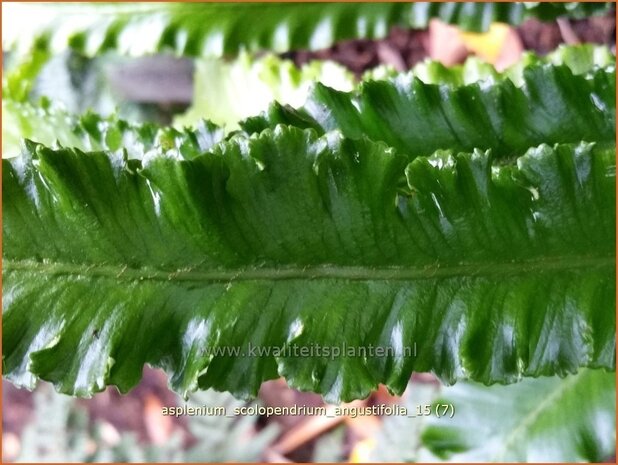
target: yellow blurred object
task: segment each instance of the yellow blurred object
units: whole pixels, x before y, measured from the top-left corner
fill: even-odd
[[[492,23],[488,31],[483,33],[460,32],[460,37],[467,49],[482,58],[486,61],[493,64],[497,61],[503,49],[508,36],[509,36],[510,26],[502,23]]]
[[[349,463],[366,463],[371,462],[371,453],[375,447],[376,443],[375,438],[371,437],[358,442],[355,445],[350,454]]]

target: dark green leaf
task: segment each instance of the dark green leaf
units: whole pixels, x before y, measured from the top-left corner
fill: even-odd
[[[524,151],[529,147],[543,143],[571,143],[583,140],[592,141],[615,141],[615,68],[599,69],[586,76],[574,75],[567,66],[530,66],[523,71],[523,86],[517,87],[509,79],[493,84],[487,81],[454,88],[449,86],[426,84],[411,75],[403,75],[401,79],[363,82],[358,91],[349,93],[337,91],[318,83],[303,108],[296,110],[274,104],[265,115],[240,123],[244,130],[251,132],[281,124],[290,124],[302,127],[321,128],[321,133],[339,128],[346,136],[354,139],[367,136],[376,141],[383,141],[402,152],[415,156],[426,156],[439,149],[471,151],[475,148],[494,149],[499,156],[512,156]]]
[[[340,91],[351,91],[355,85],[351,74],[335,63],[315,61],[298,68],[291,61],[279,59],[273,54],[254,58],[242,53],[237,59],[229,63],[218,59],[197,59],[194,81],[194,101],[189,111],[175,120],[175,125],[189,125],[198,119],[206,119],[231,129],[237,129],[239,120],[250,117],[243,127],[250,132],[258,132],[268,125],[258,114],[268,109],[268,104],[275,100],[277,104],[271,106],[270,122],[284,122],[302,127],[318,127],[309,123],[295,121],[294,113],[286,110],[286,106],[299,107],[305,102],[311,86],[315,81]],[[426,83],[459,86],[485,80],[494,81],[510,79],[519,86],[523,84],[524,71],[528,66],[546,63],[567,65],[575,74],[586,74],[598,68],[615,66],[615,58],[607,47],[587,45],[564,46],[545,56],[527,52],[517,64],[501,72],[497,71],[494,66],[471,56],[460,66],[447,67],[436,61],[421,62],[407,73],[399,73],[381,67],[370,71],[363,76],[363,80],[374,80],[388,77],[396,82],[417,78]],[[286,116],[278,117],[278,111],[287,112]]]
[[[22,157],[3,161],[3,373],[17,384],[31,387],[37,377],[53,382],[60,391],[83,396],[115,383],[123,393],[138,383],[144,362],[163,367],[170,373],[172,386],[183,393],[196,387],[228,390],[237,395],[255,395],[262,381],[283,375],[292,387],[322,393],[330,402],[364,397],[381,382],[400,394],[413,371],[434,371],[447,383],[464,377],[488,383],[517,381],[523,376],[566,374],[584,366],[615,368],[615,146],[585,144],[532,148],[514,164],[499,165],[485,152],[412,159],[373,141],[344,139],[334,133],[318,138],[314,132],[280,126],[251,139],[240,135],[189,161],[154,153],[131,161],[118,154],[54,150],[30,144]],[[340,348],[356,347],[356,357],[300,356],[299,347]],[[251,357],[249,346],[287,350]],[[246,356],[212,352],[238,347]],[[369,347],[381,347],[389,353],[366,353]]]

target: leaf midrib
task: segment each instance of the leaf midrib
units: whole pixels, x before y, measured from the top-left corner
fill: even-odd
[[[442,265],[438,264],[394,267],[346,266],[328,264],[312,266],[296,266],[286,265],[279,267],[253,266],[230,268],[215,268],[208,270],[191,267],[172,271],[148,267],[135,268],[119,264],[88,264],[26,260],[3,258],[2,271],[25,271],[53,275],[73,275],[97,277],[110,277],[119,280],[135,281],[140,280],[190,282],[264,281],[337,279],[357,281],[405,281],[441,278],[493,276],[511,276],[532,273],[552,272],[581,269],[615,268],[615,254],[605,256],[574,256],[546,257],[522,261],[469,263]]]
[[[564,382],[560,383],[533,408],[527,413],[517,422],[515,427],[508,433],[504,439],[502,448],[492,458],[491,462],[503,462],[505,457],[513,443],[517,439],[519,434],[535,422],[542,416],[543,412],[552,407],[553,403],[571,389],[577,386],[577,383],[581,381],[584,372],[580,372],[564,380]]]

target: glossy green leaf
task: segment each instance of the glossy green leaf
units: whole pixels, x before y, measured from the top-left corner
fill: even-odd
[[[29,144],[21,157],[3,161],[3,358],[5,375],[17,385],[32,386],[37,377],[53,382],[60,391],[86,397],[112,383],[125,393],[139,381],[144,362],[165,368],[178,392],[211,387],[241,396],[255,395],[262,381],[282,375],[295,388],[322,393],[330,402],[362,398],[381,382],[400,394],[413,371],[433,371],[448,384],[464,377],[488,383],[518,381],[521,377],[572,373],[582,366],[615,368],[615,145],[584,144],[534,147],[512,164],[494,163],[489,153],[447,154],[414,159],[366,139],[350,140],[333,133],[319,138],[314,131],[281,126],[251,138],[239,135],[190,160],[151,152],[141,160],[128,160],[120,154],[49,149]],[[346,356],[332,356],[336,347]],[[367,353],[370,346],[384,351]]]
[[[36,38],[48,38],[52,53],[71,47],[90,56],[111,50],[132,55],[169,51],[184,55],[219,56],[246,51],[268,50],[278,52],[302,48],[318,49],[327,47],[340,40],[358,38],[380,38],[386,36],[391,26],[398,25],[415,28],[425,28],[431,18],[438,18],[469,30],[486,30],[493,21],[518,24],[529,16],[551,21],[561,15],[580,17],[607,11],[609,3],[501,3],[451,2],[443,3],[420,2],[416,3],[305,3],[301,4],[253,3],[110,3],[36,4],[32,5],[9,3],[3,8],[3,48],[27,52]]]
[[[283,60],[271,55],[255,58],[243,53],[237,59],[230,62],[214,59],[197,59],[194,81],[194,101],[190,109],[175,119],[175,126],[189,126],[201,119],[210,120],[231,130],[238,129],[238,122],[267,110],[270,103],[276,100],[277,106],[286,105],[296,108],[304,105],[312,85],[317,82],[339,91],[351,91],[356,85],[353,76],[341,66],[331,62],[312,62],[298,69],[290,60]],[[400,73],[379,68],[364,74],[363,81],[389,77],[394,80],[410,80],[415,77],[426,83],[460,86],[483,80],[495,81],[509,79],[522,86],[524,70],[528,66],[546,63],[567,65],[575,74],[585,74],[601,67],[615,66],[615,57],[606,46],[579,45],[561,47],[547,56],[541,56],[528,52],[518,64],[502,72],[497,72],[494,66],[475,57],[469,57],[463,65],[447,67],[436,61],[421,62],[408,73]]]
[[[47,102],[38,106],[25,102],[19,102],[7,99],[2,101],[2,158],[12,158],[20,154],[23,139],[28,139],[49,146],[70,147],[85,151],[103,150],[125,152],[129,158],[141,158],[150,150],[170,151],[183,158],[191,158],[209,149],[224,137],[223,129],[211,123],[203,120],[196,123],[193,130],[178,130],[171,128],[163,128],[151,123],[133,124],[115,117],[104,118],[93,113],[88,113],[78,116],[52,106]]]
[[[616,415],[616,384],[615,373],[607,373],[602,370],[582,370],[577,374],[561,379],[556,377],[524,380],[514,385],[486,387],[478,384],[463,382],[451,387],[443,388],[439,399],[435,401],[432,410],[441,405],[453,405],[454,415],[450,418],[450,411],[442,419],[432,416],[427,419],[428,424],[422,434],[422,442],[425,448],[417,458],[423,462],[442,461],[446,460],[458,463],[473,462],[605,462],[615,453]]]
[[[414,156],[426,156],[439,149],[449,149],[470,151],[476,148],[495,149],[498,156],[512,156],[540,143],[573,143],[579,141],[615,141],[615,68],[599,69],[586,76],[576,75],[566,66],[545,65],[529,67],[523,70],[523,85],[519,88],[509,80],[493,83],[484,81],[460,87],[426,84],[410,75],[404,75],[401,79],[363,82],[357,92],[340,92],[318,83],[302,108],[298,110],[277,104],[272,105],[266,113],[240,123],[244,130],[251,133],[280,124],[288,124],[315,129],[322,133],[337,129],[350,138],[368,137]]]
[[[243,54],[239,60],[227,64],[217,60],[198,60],[195,81],[195,102],[189,111],[176,119],[176,126],[199,125],[198,131],[205,135],[202,118],[224,124],[227,131],[236,128],[238,120],[251,114],[256,114],[273,99],[280,101],[271,106],[266,116],[250,117],[241,124],[247,132],[258,132],[279,122],[322,130],[319,121],[283,105],[297,106],[305,99],[311,85],[315,80],[340,89],[351,88],[352,80],[349,74],[335,64],[316,62],[298,70],[290,62],[271,56],[255,59]],[[97,123],[95,114],[85,117],[91,123],[80,123],[80,118],[47,106],[40,107],[24,102],[13,92],[8,91],[3,102],[3,158],[15,156],[19,153],[21,138],[28,138],[49,146],[57,141],[61,146],[74,147],[84,150],[117,149],[117,145],[108,146],[103,142],[104,134],[95,135],[93,140],[84,141],[83,134],[97,130],[99,124],[103,133],[116,124],[121,132],[135,132],[137,125],[130,125],[121,121],[110,123],[117,118],[101,118],[101,123]],[[448,68],[436,62],[427,62],[417,65],[410,73],[396,74],[386,86],[419,78],[424,82],[448,83],[457,86],[483,79],[499,80],[508,78],[516,82],[523,81],[524,67],[518,65],[502,73],[497,73],[493,66],[472,58],[462,66]],[[543,58],[529,53],[522,63],[535,64],[544,61],[566,65],[577,73],[588,73],[598,67],[614,65],[615,59],[605,47],[577,46],[562,48]],[[129,141],[124,145],[136,158],[153,144],[147,144],[144,150],[130,142],[135,136],[122,136]],[[210,130],[217,141],[223,137],[223,130],[209,124]],[[614,96],[611,92],[603,97],[610,107],[610,114],[613,118],[613,105],[609,101]],[[140,132],[156,133],[155,125],[146,125]],[[537,99],[529,103],[539,112],[543,103]],[[521,148],[539,142],[536,138],[529,143],[523,142]],[[434,147],[448,147],[448,143],[444,145],[434,140]],[[254,100],[253,107],[245,103]],[[211,147],[211,143],[201,150]],[[452,134],[448,141],[454,140]]]

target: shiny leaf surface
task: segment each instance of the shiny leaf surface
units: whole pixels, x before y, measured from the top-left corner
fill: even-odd
[[[511,156],[542,143],[572,143],[580,141],[615,141],[615,68],[599,69],[585,76],[575,74],[566,66],[543,65],[525,68],[523,72],[523,85],[519,88],[510,79],[493,83],[485,81],[458,87],[425,83],[411,75],[403,75],[400,79],[363,82],[355,92],[340,92],[318,83],[303,107],[297,110],[274,103],[264,115],[250,118],[240,125],[248,132],[259,132],[265,128],[283,124],[315,129],[322,133],[333,130],[341,130],[344,135],[351,138],[369,137],[377,141],[382,141],[404,153],[416,156],[426,156],[439,149],[448,149],[470,151],[476,148],[495,149],[499,156]]]
[[[489,152],[443,153],[415,160],[378,143],[280,126],[251,139],[241,135],[189,160],[153,152],[137,161],[113,153],[52,150],[29,143],[23,156],[3,161],[3,350],[5,375],[18,385],[32,386],[37,377],[53,382],[63,392],[84,396],[115,383],[124,393],[138,382],[144,362],[163,367],[170,373],[172,386],[180,392],[212,387],[242,396],[255,395],[262,381],[283,375],[292,387],[322,393],[330,402],[364,397],[381,382],[400,394],[413,371],[435,371],[447,384],[463,378],[489,383],[518,381],[521,377],[572,373],[582,366],[615,368],[615,145],[586,144],[533,147],[511,164],[497,163]],[[333,356],[336,347],[346,356]],[[383,348],[367,354],[368,347]]]

